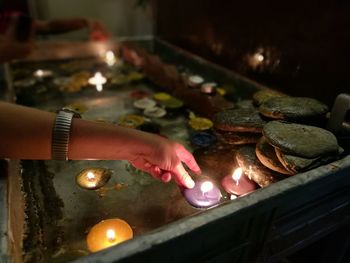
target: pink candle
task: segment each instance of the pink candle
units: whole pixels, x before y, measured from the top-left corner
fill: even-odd
[[[255,190],[256,188],[256,184],[252,181],[245,175],[244,175],[242,170],[241,168],[237,168],[233,173],[232,175],[228,175],[223,178],[221,182],[222,185],[224,189],[227,193],[232,194],[239,196],[246,194]]]

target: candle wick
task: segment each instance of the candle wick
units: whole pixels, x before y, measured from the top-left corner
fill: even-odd
[[[106,234],[107,236],[108,241],[110,242],[114,242],[116,239],[116,235],[114,230],[110,229],[108,229]]]

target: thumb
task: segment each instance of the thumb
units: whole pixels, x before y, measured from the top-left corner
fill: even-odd
[[[183,186],[187,188],[193,188],[195,185],[195,183],[191,177],[188,173],[184,168],[182,164],[180,164],[182,163],[178,164],[172,172],[173,175],[175,180],[178,185]]]

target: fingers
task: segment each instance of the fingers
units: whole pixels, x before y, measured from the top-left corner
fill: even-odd
[[[193,156],[184,146],[180,145],[179,145],[177,149],[177,154],[181,161],[185,163],[192,171],[198,175],[202,172],[201,171],[196,161]]]
[[[134,167],[143,171],[150,174],[151,175],[156,179],[161,179],[162,172],[158,166],[152,165],[150,163],[140,160],[137,160],[129,162],[134,166]]]
[[[172,171],[175,180],[177,184],[183,186],[187,188],[193,188],[195,184],[193,180],[189,174],[187,172],[181,163],[179,164],[178,164],[174,171]]]
[[[172,176],[170,172],[166,172],[162,174],[161,179],[164,183],[167,183],[171,181],[172,177]]]

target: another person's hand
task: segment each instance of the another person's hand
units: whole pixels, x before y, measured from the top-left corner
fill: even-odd
[[[200,169],[193,156],[184,146],[176,142],[151,134],[143,133],[135,142],[135,147],[130,149],[130,156],[128,160],[133,166],[150,174],[155,178],[160,179],[164,182],[169,182],[173,176],[177,184],[189,188],[193,188],[195,183],[184,167],[183,163],[192,171],[197,174],[201,173]]]
[[[8,27],[4,35],[1,36],[0,41],[0,62],[8,62],[14,59],[20,59],[24,58],[29,55],[33,48],[34,44],[34,32],[31,26],[28,26],[29,32],[28,31],[28,36],[25,40],[23,39],[18,39],[18,30],[21,30],[19,22],[19,17],[17,16],[12,17]]]
[[[35,23],[36,32],[39,34],[60,34],[78,30],[85,28],[87,28],[90,40],[97,41],[103,41],[109,39],[111,34],[107,29],[104,24],[99,21],[92,19],[86,18],[82,18],[76,17],[78,18],[62,18],[45,21],[36,20]]]
[[[107,29],[104,24],[99,21],[95,20],[87,20],[87,25],[89,32],[89,36],[90,40],[97,41],[104,41],[110,38],[110,33]]]

